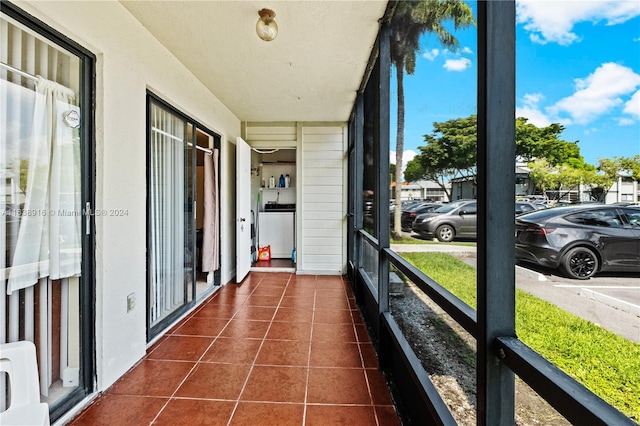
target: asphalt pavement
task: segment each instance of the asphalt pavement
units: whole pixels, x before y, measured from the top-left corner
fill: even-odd
[[[560,275],[558,271],[535,267],[516,265],[516,287],[526,292],[556,305],[563,309],[600,326],[629,340],[640,343],[640,274],[600,274],[588,280],[573,280]],[[445,252],[455,256],[475,267],[477,258],[476,247],[451,244],[435,243],[433,244],[392,244],[391,249],[399,253],[406,252]]]

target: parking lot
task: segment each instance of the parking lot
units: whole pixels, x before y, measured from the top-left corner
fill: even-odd
[[[530,265],[516,265],[516,284],[517,288],[556,305],[563,309],[632,341],[640,343],[640,276],[633,274],[610,273],[597,275],[589,280],[573,280],[560,275],[557,271],[534,267]],[[441,244],[398,244],[391,247],[395,252],[445,252],[455,256],[475,267],[476,263],[476,247]]]

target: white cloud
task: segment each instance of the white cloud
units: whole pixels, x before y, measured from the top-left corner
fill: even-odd
[[[436,48],[429,50],[423,52],[422,55],[424,58],[430,61],[432,61],[438,56],[440,52],[439,49],[434,49]]]
[[[562,99],[546,110],[549,114],[558,116],[563,112],[569,114],[574,122],[585,124],[608,112],[613,108],[623,103],[621,96],[627,95],[636,90],[640,83],[640,76],[631,69],[615,63],[606,63],[598,67],[594,72],[584,79],[575,79],[576,92],[572,95]]]
[[[516,106],[516,117],[523,117],[527,118],[529,123],[533,124],[539,127],[545,127],[551,124],[554,121],[549,117],[540,109],[539,104],[544,98],[543,94],[537,93],[533,94],[525,94],[521,101],[523,106]]]
[[[640,120],[640,89],[633,94],[633,95],[626,103],[623,111],[628,114]]]
[[[411,150],[405,150],[403,153],[403,168],[402,166],[403,172],[406,168],[406,166],[408,162],[414,158],[417,154],[415,151]],[[397,163],[396,162],[396,152],[394,151],[390,151],[390,162],[393,164]]]
[[[530,0],[517,0],[517,22],[524,25],[525,30],[529,32],[532,41],[542,44],[553,42],[563,45],[569,45],[580,40],[579,36],[572,31],[576,23],[588,21],[594,23],[605,21],[607,26],[621,23],[640,15],[640,3],[636,0],[604,0],[594,1],[574,0],[552,1]]]
[[[620,118],[618,121],[618,125],[621,126],[626,126],[635,124],[635,121],[631,119],[627,118]]]
[[[471,65],[471,60],[467,58],[461,58],[457,59],[448,59],[443,66],[446,69],[450,71],[462,71],[469,68]]]
[[[468,54],[472,54],[474,52],[471,49],[471,48],[464,46],[461,50],[462,53]]]
[[[544,95],[540,93],[535,93],[533,94],[525,94],[523,97],[523,101],[526,106],[536,106],[544,99]]]

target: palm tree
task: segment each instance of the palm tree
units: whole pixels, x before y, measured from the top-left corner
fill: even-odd
[[[395,206],[401,206],[401,190],[403,162],[402,158],[404,149],[404,118],[405,114],[403,77],[405,72],[409,75],[414,75],[416,63],[416,53],[420,51],[420,38],[426,31],[435,34],[442,45],[450,49],[457,49],[458,41],[444,26],[444,21],[452,21],[455,29],[469,27],[475,23],[471,8],[461,0],[400,0],[397,4],[391,22],[390,44],[391,60],[396,69],[398,102],[397,109],[396,163],[395,170]],[[400,213],[401,208],[396,208],[394,212],[394,235],[399,236],[401,232]]]

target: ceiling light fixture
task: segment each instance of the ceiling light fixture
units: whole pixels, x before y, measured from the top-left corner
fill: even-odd
[[[267,41],[271,41],[276,38],[278,32],[278,28],[277,24],[274,19],[276,15],[275,12],[269,9],[263,8],[258,13],[260,17],[256,24],[256,31],[258,35],[262,40]]]

